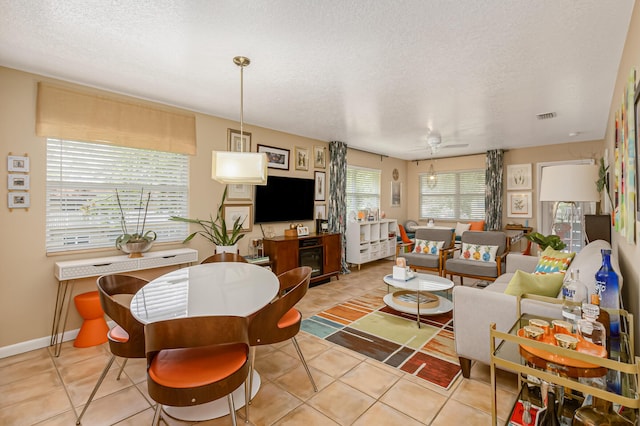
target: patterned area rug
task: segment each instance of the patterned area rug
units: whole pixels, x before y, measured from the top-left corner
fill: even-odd
[[[301,327],[304,331],[414,375],[443,388],[448,389],[461,371],[454,348],[452,312],[433,316],[421,316],[421,329],[417,325],[416,316],[399,312],[386,306],[383,301],[384,292],[377,292],[372,295],[357,297],[304,320]]]

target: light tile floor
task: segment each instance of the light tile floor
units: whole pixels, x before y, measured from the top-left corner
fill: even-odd
[[[291,342],[257,348],[256,368],[261,373],[262,385],[251,405],[250,424],[257,425],[490,425],[491,392],[488,366],[474,363],[471,379],[460,378],[446,391],[420,379],[305,333],[300,332],[298,339],[319,389],[314,393]],[[0,425],[73,425],[109,357],[108,345],[78,350],[66,341],[59,358],[52,357],[50,348],[40,349],[0,360]],[[85,426],[150,424],[153,416],[153,403],[146,391],[144,360],[130,360],[120,381],[115,379],[121,360],[117,359],[82,421]],[[323,285],[312,287],[298,306],[305,318],[348,299],[377,288],[386,288],[381,278],[391,270],[391,261],[376,261]],[[516,397],[517,379],[515,375],[499,371],[498,382],[498,405],[499,423],[503,424]],[[232,424],[227,416],[198,424],[214,426]],[[171,426],[194,424],[164,417],[165,423]],[[238,409],[239,424],[244,424],[244,409]]]

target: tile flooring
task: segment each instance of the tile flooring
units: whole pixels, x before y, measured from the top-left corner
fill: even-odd
[[[471,379],[458,378],[448,391],[431,385],[425,381],[305,333],[300,332],[298,339],[319,389],[315,394],[291,342],[257,348],[256,368],[261,373],[262,385],[251,406],[249,425],[261,425],[490,425],[491,396],[488,366],[474,364]],[[108,345],[78,350],[66,341],[59,358],[52,357],[49,347],[0,360],[0,425],[73,425],[109,357]],[[120,381],[115,380],[121,359],[113,365],[83,420],[84,426],[150,424],[153,417],[153,401],[148,397],[145,379],[145,360],[130,360]],[[386,288],[381,278],[391,270],[391,261],[376,261],[328,283],[311,288],[298,307],[305,318],[343,301],[376,288]],[[505,419],[516,397],[516,375],[500,372],[498,383],[499,418]],[[232,424],[227,416],[198,424],[214,426]],[[171,426],[194,424],[164,417],[166,424]],[[238,409],[239,424],[244,424],[244,409]]]

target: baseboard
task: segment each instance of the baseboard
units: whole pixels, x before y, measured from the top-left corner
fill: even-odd
[[[15,344],[3,347],[0,347],[0,359],[43,348],[50,346],[51,336],[43,337]],[[79,332],[79,327],[78,329],[70,330],[65,332],[63,342],[74,340]],[[116,324],[112,321],[106,321],[110,328]]]

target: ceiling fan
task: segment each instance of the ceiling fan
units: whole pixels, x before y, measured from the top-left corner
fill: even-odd
[[[435,130],[429,130],[426,141],[426,148],[429,149],[432,155],[439,151],[440,149],[463,148],[469,146],[466,143],[452,144],[443,143],[441,133]],[[414,151],[421,150],[425,148],[424,146],[420,146],[411,150]]]

